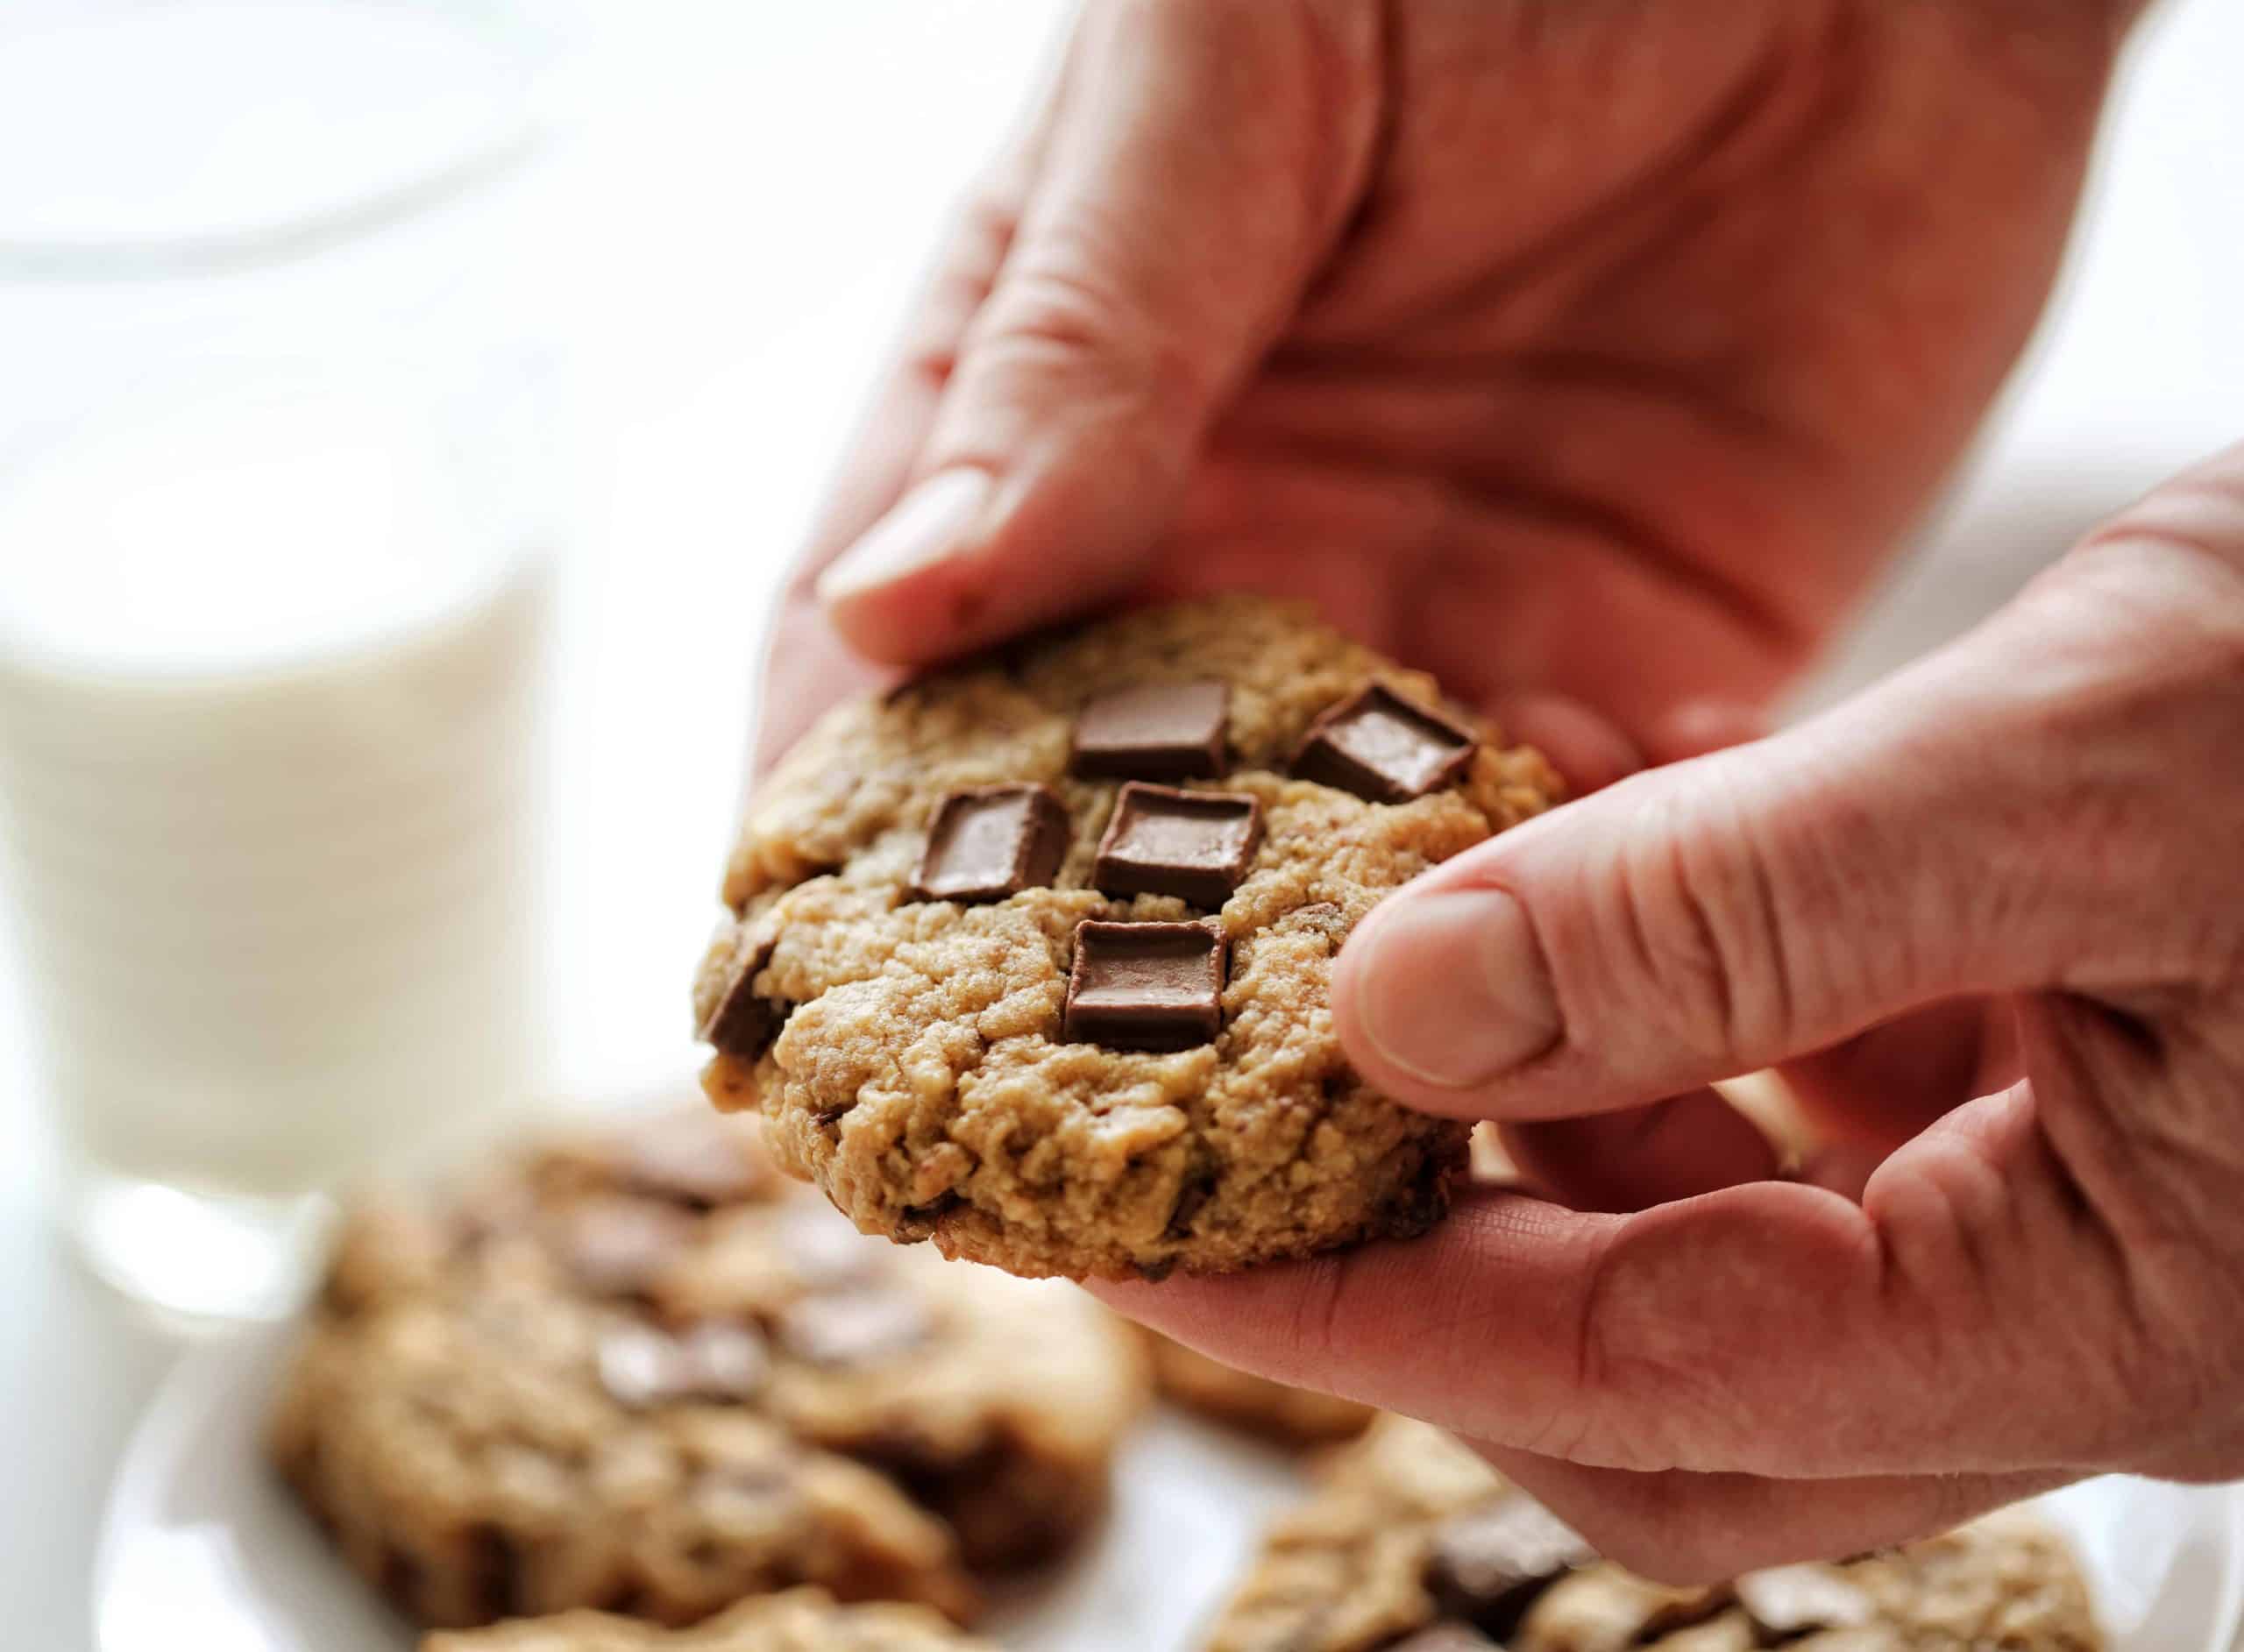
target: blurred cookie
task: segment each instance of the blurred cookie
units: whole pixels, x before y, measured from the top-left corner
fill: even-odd
[[[1544,760],[1445,706],[1437,684],[1340,636],[1297,606],[1235,596],[1136,612],[977,660],[830,713],[758,789],[725,884],[730,910],[696,986],[699,1025],[717,1053],[705,1081],[721,1108],[760,1108],[785,1167],[814,1181],[860,1228],[1030,1275],[1158,1276],[1175,1267],[1214,1273],[1424,1230],[1444,1212],[1468,1127],[1400,1107],[1363,1082],[1344,1060],[1326,997],[1332,962],[1348,933],[1382,896],[1435,864],[1548,806],[1558,783]]]
[[[273,1457],[354,1565],[419,1620],[448,1627],[586,1606],[671,1623],[690,1622],[744,1595],[813,1583],[842,1598],[920,1600],[962,1619],[973,1606],[972,1570],[1023,1563],[1065,1548],[1102,1508],[1113,1449],[1142,1403],[1147,1382],[1135,1342],[1088,1298],[906,1252],[856,1234],[820,1201],[770,1173],[747,1126],[692,1112],[550,1140],[494,1164],[441,1204],[368,1203],[347,1223],[320,1307],[282,1387],[270,1430]]]
[[[2027,1513],[1997,1514],[1939,1537],[1843,1563],[1774,1568],[1711,1587],[1674,1588],[1651,1583],[1594,1556],[1577,1535],[1454,1439],[1422,1423],[1388,1416],[1333,1459],[1318,1490],[1269,1531],[1258,1557],[1208,1637],[1207,1652],[1608,1652],[1646,1647],[1670,1652],[1742,1652],[1778,1644],[1812,1652],[2091,1652],[2104,1646],[2080,1570],[2061,1539]]]
[[[430,1634],[421,1652],[995,1652],[988,1642],[966,1634],[925,1608],[899,1605],[840,1605],[817,1589],[800,1589],[741,1604],[690,1629],[664,1629],[617,1615],[581,1611],[511,1622],[487,1629]]]
[[[1158,1388],[1170,1400],[1211,1419],[1289,1445],[1307,1446],[1347,1439],[1361,1433],[1377,1414],[1372,1407],[1351,1400],[1294,1387],[1234,1369],[1161,1335],[1143,1332]]]

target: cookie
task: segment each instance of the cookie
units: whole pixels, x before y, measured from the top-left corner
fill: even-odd
[[[571,1612],[467,1632],[435,1634],[425,1639],[421,1652],[995,1652],[990,1642],[965,1634],[929,1610],[905,1605],[841,1605],[820,1590],[804,1588],[740,1604],[691,1629],[664,1629],[629,1618],[586,1611]]]
[[[586,1606],[670,1623],[691,1622],[744,1595],[812,1583],[842,1599],[922,1601],[962,1620],[974,1609],[975,1572],[1033,1562],[1068,1546],[1104,1507],[1113,1449],[1141,1406],[1147,1380],[1133,1339],[1080,1293],[945,1264],[861,1237],[813,1195],[776,1175],[740,1124],[696,1111],[543,1143],[472,1175],[444,1202],[366,1204],[347,1221],[319,1308],[283,1385],[270,1432],[274,1459],[354,1565],[419,1620],[450,1627]]]
[[[1424,870],[1549,805],[1558,783],[1544,760],[1445,706],[1432,679],[1398,667],[1282,603],[1230,597],[1133,613],[976,661],[829,714],[757,791],[724,883],[729,911],[696,982],[698,1025],[717,1050],[705,1084],[721,1109],[760,1108],[784,1167],[815,1181],[860,1229],[1030,1275],[1158,1276],[1174,1268],[1215,1273],[1425,1229],[1445,1210],[1448,1181],[1464,1162],[1466,1126],[1404,1110],[1358,1078],[1344,1060],[1327,1003],[1331,963],[1350,932],[1381,897]]]
[[[1424,1424],[1388,1416],[1332,1461],[1317,1492],[1271,1529],[1247,1577],[1211,1629],[1205,1652],[1619,1652],[1637,1647],[1671,1652],[1742,1652],[1778,1644],[1810,1652],[1956,1652],[1998,1646],[2010,1652],[2091,1652],[2104,1646],[2079,1568],[2060,1538],[2026,1512],[2004,1512],[1935,1538],[1842,1563],[1791,1566],[1747,1574],[1726,1585],[1681,1589],[1653,1584],[1596,1557],[1578,1536],[1459,1443]]]
[[[1308,1446],[1349,1439],[1361,1433],[1377,1414],[1373,1407],[1339,1397],[1296,1388],[1232,1368],[1161,1335],[1148,1331],[1144,1336],[1158,1388],[1168,1400],[1203,1415],[1287,1446]]]

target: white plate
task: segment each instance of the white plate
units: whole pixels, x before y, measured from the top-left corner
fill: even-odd
[[[259,1430],[288,1329],[279,1328],[195,1349],[181,1361],[135,1433],[111,1491],[93,1580],[98,1652],[168,1652],[209,1647],[232,1652],[408,1652],[414,1637],[339,1563],[263,1465]],[[1183,1652],[1231,1585],[1268,1516],[1299,1496],[1299,1482],[1283,1458],[1189,1422],[1164,1414],[1139,1434],[1123,1459],[1113,1514],[1087,1555],[1047,1579],[1008,1594],[986,1624],[993,1637],[1019,1652]],[[2229,1652],[2244,1606],[2244,1506],[2233,1488],[2190,1488],[2109,1478],[2045,1499],[2045,1510],[2071,1534],[2088,1563],[2118,1652]]]

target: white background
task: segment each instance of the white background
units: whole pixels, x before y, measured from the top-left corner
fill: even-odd
[[[682,987],[708,924],[749,715],[750,659],[766,593],[798,537],[949,202],[1012,121],[1065,9],[1047,0],[609,0],[585,18],[579,114],[543,163],[556,208],[549,300],[569,342],[574,450],[557,786],[549,869],[553,895],[554,1076],[573,1090],[632,1085],[687,1067]],[[2233,0],[2173,0],[2155,20],[2130,70],[2059,306],[1950,511],[1811,698],[1969,622],[2077,527],[2177,465],[2244,431],[2244,11]],[[87,1283],[42,1222],[43,1172],[12,979],[0,988],[0,1645],[64,1652],[84,1647],[87,1558],[109,1463],[174,1348]]]

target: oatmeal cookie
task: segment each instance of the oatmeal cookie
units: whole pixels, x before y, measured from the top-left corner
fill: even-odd
[[[2104,1645],[2080,1570],[2061,1539],[2027,1513],[2006,1511],[1935,1538],[1842,1563],[1779,1567],[1708,1587],[1675,1588],[1652,1584],[1594,1556],[1580,1538],[1461,1444],[1423,1423],[1388,1416],[1333,1460],[1317,1492],[1271,1529],[1257,1560],[1207,1639],[1208,1652],[1608,1652],[1652,1647],[1665,1652],[1745,1652],[1778,1644],[1806,1652],[2093,1652]]]
[[[671,1623],[691,1622],[744,1595],[813,1583],[845,1599],[920,1600],[962,1620],[974,1607],[973,1571],[1040,1559],[1072,1542],[1103,1507],[1113,1449],[1142,1403],[1147,1381],[1135,1343],[1088,1298],[908,1252],[860,1236],[815,1196],[773,1173],[742,1124],[693,1111],[545,1142],[471,1178],[444,1203],[367,1203],[347,1222],[318,1311],[283,1385],[270,1432],[275,1460],[355,1566],[422,1621],[450,1627],[586,1606]]]
[[[1235,597],[1140,611],[981,659],[829,714],[757,791],[724,883],[729,910],[696,983],[699,1025],[717,1051],[705,1083],[720,1108],[760,1108],[783,1166],[815,1181],[861,1229],[1033,1276],[1218,1272],[1427,1228],[1443,1212],[1468,1130],[1395,1105],[1354,1074],[1343,1057],[1326,997],[1332,962],[1347,934],[1382,896],[1425,869],[1549,805],[1558,783],[1543,759],[1443,705],[1436,684],[1341,637],[1294,606]]]
[[[803,1588],[740,1604],[691,1629],[664,1629],[633,1619],[587,1611],[571,1612],[467,1632],[434,1634],[423,1642],[422,1652],[995,1652],[989,1643],[962,1633],[938,1615],[918,1606],[890,1604],[845,1606],[816,1589]]]

